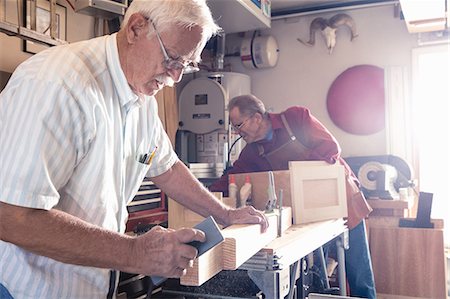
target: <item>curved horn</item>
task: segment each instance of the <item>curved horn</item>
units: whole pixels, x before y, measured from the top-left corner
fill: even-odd
[[[356,32],[356,26],[354,21],[349,15],[341,13],[336,15],[329,19],[329,26],[333,28],[336,28],[343,25],[347,26],[351,31],[351,41],[359,35]]]
[[[315,35],[316,31],[321,30],[323,30],[326,26],[327,28],[327,23],[326,19],[320,17],[316,17],[318,18],[313,19],[310,25],[310,38],[308,42],[305,42],[303,41],[299,38],[297,38],[297,40],[305,45],[309,46],[313,46],[315,43]]]

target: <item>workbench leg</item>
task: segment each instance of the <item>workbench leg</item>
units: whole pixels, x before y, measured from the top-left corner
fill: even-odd
[[[289,287],[290,277],[289,268],[277,271],[261,271],[249,270],[247,271],[248,275],[252,280],[264,294],[266,299],[282,299],[289,293],[290,285]]]
[[[293,299],[297,298],[296,285],[296,278],[299,267],[301,260],[300,260],[291,265],[290,268],[289,288],[289,293],[288,291],[287,299]]]
[[[337,254],[338,262],[338,281],[339,285],[340,293],[341,296],[345,296],[347,295],[346,284],[345,263],[345,251],[348,247],[348,231],[346,231],[339,236],[336,241]]]
[[[316,253],[318,257],[318,265],[320,277],[326,289],[330,289],[329,278],[328,280],[327,269],[327,265],[324,254],[323,246],[321,246],[315,251],[315,255]]]

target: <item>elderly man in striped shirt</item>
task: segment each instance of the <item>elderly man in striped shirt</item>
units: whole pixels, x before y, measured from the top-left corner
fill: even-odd
[[[157,226],[144,235],[133,237],[123,234],[127,217],[126,205],[133,197],[146,174],[172,198],[202,215],[213,215],[221,224],[242,223],[260,223],[264,231],[268,221],[261,212],[249,207],[241,209],[229,209],[219,202],[196,180],[179,160],[174,152],[159,120],[154,95],[163,87],[179,81],[184,73],[195,70],[206,41],[219,30],[204,0],[134,0],[128,9],[121,28],[118,33],[72,44],[51,48],[32,57],[18,67],[0,97],[0,298],[113,298],[117,284],[117,270],[170,277],[181,277],[197,255],[196,248],[185,244],[195,240],[204,241],[204,233],[194,229],[168,230]],[[143,161],[143,157],[151,152],[153,157],[151,161]]]

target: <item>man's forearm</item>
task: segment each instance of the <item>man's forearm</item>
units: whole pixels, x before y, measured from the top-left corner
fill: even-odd
[[[132,262],[129,258],[132,254],[134,238],[128,236],[103,229],[85,222],[80,219],[58,210],[48,210],[33,209],[0,203],[0,239],[14,244],[36,254],[48,257],[66,263],[127,271],[132,266]]]

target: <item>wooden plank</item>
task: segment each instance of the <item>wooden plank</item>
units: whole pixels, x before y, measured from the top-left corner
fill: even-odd
[[[19,26],[9,22],[3,21],[2,22],[3,18],[0,18],[0,28],[0,32],[2,32],[8,35],[17,35],[19,32]],[[2,11],[4,10],[0,9],[1,12],[4,12]]]
[[[168,202],[168,228],[178,229],[182,227],[192,227],[203,220],[205,218],[200,215],[185,207],[169,197]],[[214,192],[212,193],[218,200],[222,201],[222,192]]]
[[[169,138],[173,146],[175,146],[176,132],[178,128],[178,107],[176,97],[176,91],[174,87],[170,87],[166,86],[155,95],[156,100],[158,105],[158,115]]]
[[[381,199],[369,198],[367,201],[373,210],[370,215],[371,217],[376,216],[381,216],[404,217],[408,217],[410,214],[410,210],[413,204],[413,201],[399,200],[385,200]]]
[[[233,198],[227,197],[223,197],[222,200],[223,203],[228,206],[234,208],[236,208],[236,200]]]
[[[292,202],[294,224],[299,224],[324,220],[342,218],[347,216],[347,207],[346,192],[345,175],[344,166],[337,164],[331,165],[322,161],[289,161]]]
[[[252,186],[252,195],[253,205],[256,209],[260,210],[264,210],[268,199],[267,189],[269,184],[269,177],[268,172],[254,172],[250,173],[235,174],[236,182],[239,191],[245,182],[245,178],[248,174],[251,180]],[[292,206],[291,201],[291,195],[290,178],[289,171],[288,170],[284,171],[274,171],[275,191],[278,198],[280,189],[283,189],[283,206]]]
[[[165,122],[165,128],[173,147],[175,147],[176,133],[178,129],[178,119],[179,121],[178,112],[178,106],[175,87],[165,87],[164,90]]]
[[[375,209],[370,213],[370,217],[387,217],[385,216],[394,217],[407,217],[410,215],[409,214],[408,210],[404,209],[398,210],[400,209]]]
[[[367,221],[369,228],[375,227],[380,228],[398,228],[399,226],[399,222],[400,218],[398,217],[369,217]],[[443,229],[444,227],[444,223],[443,219],[433,219],[429,220],[434,224],[434,228],[437,229]],[[408,219],[412,220],[415,218],[405,218]]]
[[[201,285],[221,271],[223,267],[223,242],[205,253],[194,261],[194,264],[192,268],[188,268],[186,274],[180,278],[180,284],[188,286],[199,286]]]
[[[384,294],[425,298],[446,298],[447,294],[446,271],[446,263],[444,251],[443,229],[430,229],[408,228],[378,227],[371,225],[370,230],[370,248],[377,291]]]
[[[155,98],[157,103],[158,109],[158,115],[160,119],[165,130],[166,130],[166,122],[165,113],[164,94],[164,89],[156,93]]]
[[[337,219],[331,220],[298,225],[293,225],[284,232],[283,236],[274,240],[265,246],[260,252],[272,256],[276,255],[283,259],[283,264],[291,264],[296,261],[301,257],[305,256],[319,247],[343,233],[347,228],[343,219]]]
[[[228,270],[235,270],[258,251],[277,237],[278,229],[278,218],[277,213],[275,213],[268,215],[269,227],[265,233],[261,233],[261,228],[259,224],[251,225],[233,225],[223,230],[222,232],[225,238],[225,241],[223,247],[223,269]],[[284,207],[282,213],[282,219],[287,219],[290,225],[291,220],[292,211],[290,207]],[[283,227],[282,230],[285,230],[289,227]]]
[[[65,44],[68,42],[66,41],[54,38],[52,38],[48,35],[29,29],[25,27],[18,27],[18,36],[23,39],[51,46],[62,45],[60,44]]]
[[[174,229],[178,229],[184,227],[192,227],[203,220],[204,218],[201,216],[186,208],[174,200],[170,198],[168,200],[168,227]],[[190,218],[190,222],[187,221],[186,218]],[[190,214],[190,215],[186,217],[186,214]]]
[[[371,198],[367,199],[367,201],[372,208],[375,209],[408,209],[412,207],[412,203],[411,201],[399,200],[390,200],[376,199]]]
[[[193,267],[187,270],[187,274],[180,279],[180,283],[184,285],[195,286],[199,286],[221,271],[222,270],[234,270],[236,269],[264,246],[277,237],[277,225],[278,213],[275,212],[268,216],[270,225],[268,231],[261,233],[259,224],[253,224],[233,225],[222,230],[225,240],[224,242],[210,250],[194,261]],[[292,225],[291,207],[284,207],[282,215],[282,231],[286,230]]]

